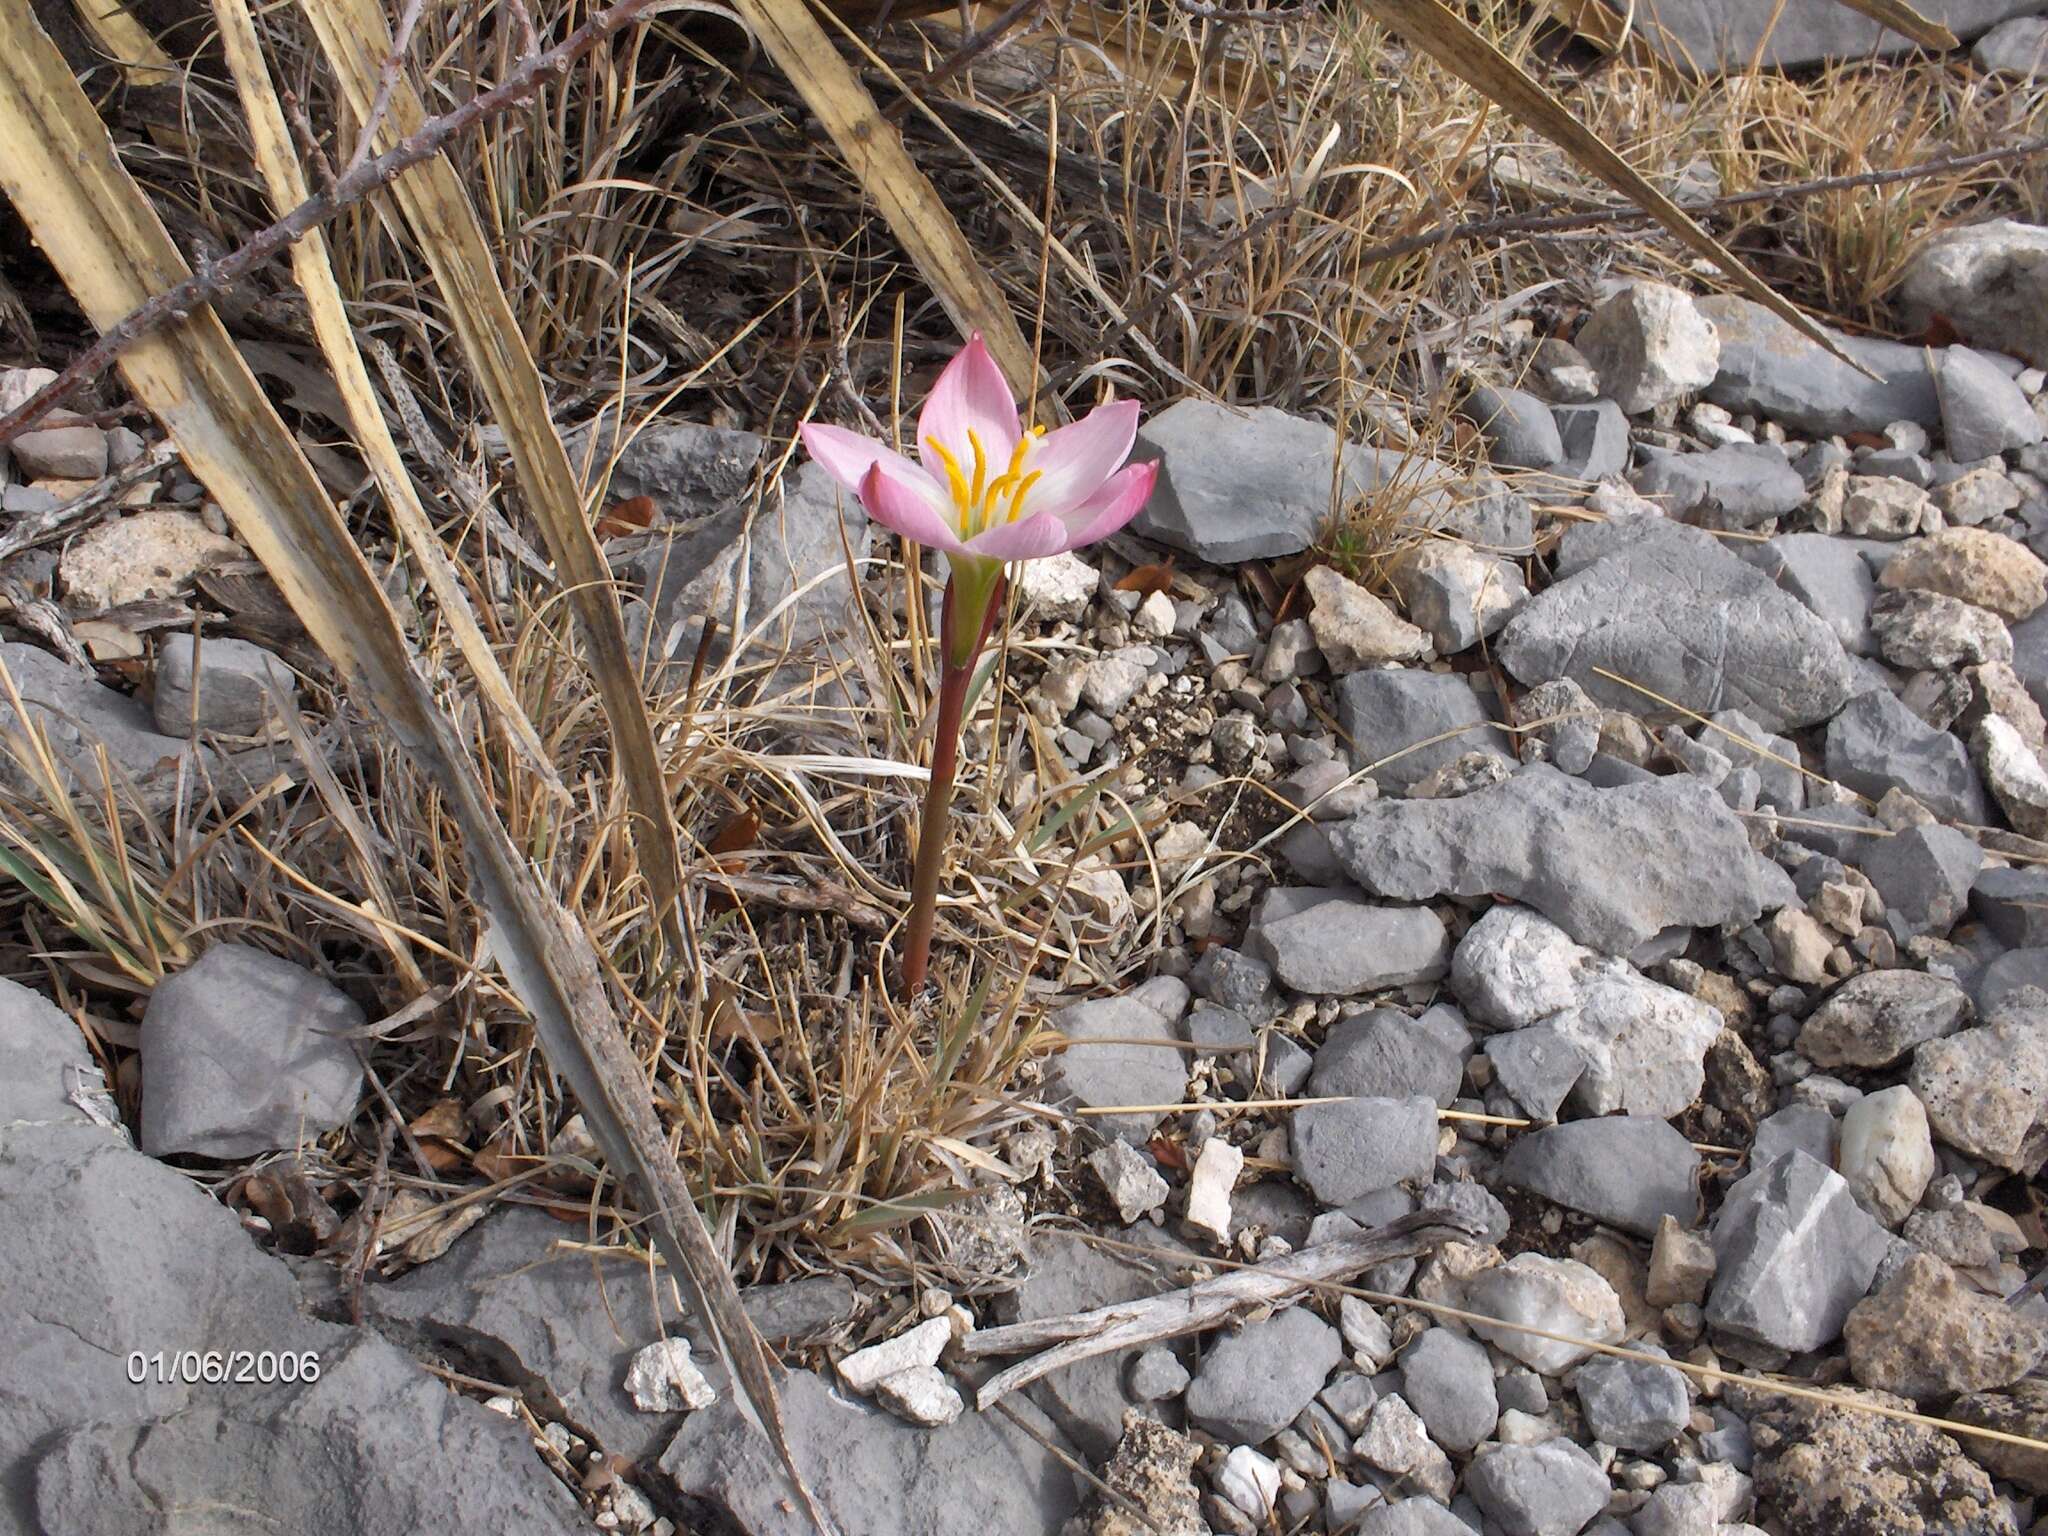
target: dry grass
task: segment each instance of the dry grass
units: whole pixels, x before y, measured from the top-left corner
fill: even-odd
[[[1145,963],[1193,870],[1164,879],[1147,839],[1175,808],[1120,773],[1072,775],[1022,699],[1039,669],[1080,643],[1016,626],[982,687],[970,737],[935,1002],[906,1013],[883,985],[884,928],[900,912],[931,688],[921,619],[933,578],[883,549],[856,570],[852,638],[790,657],[765,644],[650,674],[645,696],[683,850],[692,967],[661,942],[600,706],[556,593],[507,555],[483,511],[523,518],[485,442],[488,414],[416,247],[363,208],[330,229],[332,265],[360,334],[393,349],[455,465],[413,464],[509,683],[569,792],[546,793],[480,707],[439,609],[421,593],[415,644],[519,852],[589,934],[685,1169],[743,1279],[841,1263],[895,1283],[948,1270],[943,1209],[994,1176],[1004,1135],[1045,1118],[1033,1095],[1048,996],[1115,985]],[[1560,326],[1609,271],[1688,268],[1676,244],[1648,235],[1546,238],[1366,260],[1372,246],[1449,217],[1605,196],[1479,98],[1346,9],[1263,26],[1081,8],[1031,25],[938,88],[916,90],[963,37],[937,20],[884,33],[867,73],[885,109],[905,82],[904,127],[1015,310],[1038,330],[1054,397],[1077,409],[1111,386],[1156,404],[1191,391],[1318,414],[1360,437],[1392,406],[1428,451],[1461,462],[1448,388],[1461,368],[1494,364],[1513,326]],[[958,340],[782,80],[742,60],[731,29],[678,11],[596,53],[535,104],[466,140],[456,162],[563,424],[604,406],[745,426],[783,442],[804,415],[896,418]],[[111,1065],[127,1059],[118,1012],[162,970],[228,932],[333,973],[390,1023],[364,1044],[391,1108],[408,1121],[449,1097],[463,1110],[447,1166],[401,1175],[441,1201],[479,1185],[569,1206],[602,1198],[523,1010],[498,974],[442,794],[410,757],[366,731],[333,770],[257,803],[148,814],[119,788],[73,798],[46,774],[0,789],[1,861],[23,888],[32,949],[104,1019]],[[2048,91],[1985,83],[1953,63],[1842,67],[1815,78],[1700,81],[1574,51],[1509,0],[1480,0],[1472,19],[1654,178],[1698,161],[1730,192],[1934,158],[2048,130]],[[1837,319],[1883,328],[1885,296],[1915,241],[1961,215],[2048,212],[2048,174],[2039,163],[1737,212],[1715,227],[1802,301]],[[140,140],[123,146],[135,171],[187,227],[229,246],[267,218],[258,176],[224,151],[196,164]],[[413,48],[430,112],[502,74],[520,39],[507,10],[429,7]],[[259,20],[314,168],[345,162],[357,133],[292,11]],[[1327,553],[1369,580],[1412,528],[1407,481],[1334,519]],[[189,74],[186,117],[215,147],[240,132],[232,91]],[[380,1159],[380,1136],[362,1125],[327,1139],[324,1166],[361,1182]],[[389,556],[395,534],[378,499],[351,502],[360,541]],[[346,452],[346,429],[304,395],[303,438]],[[286,292],[255,311],[289,338],[303,332]],[[538,7],[544,41],[576,25],[581,6]],[[1103,908],[1104,868],[1132,888],[1128,913]],[[1498,174],[1508,152],[1549,191]],[[310,715],[345,716],[343,700],[317,693]]]

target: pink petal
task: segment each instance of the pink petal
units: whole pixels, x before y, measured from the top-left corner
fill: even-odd
[[[1048,513],[1037,513],[1015,522],[998,524],[967,542],[964,552],[978,557],[1012,561],[1042,558],[1057,554],[1071,547],[1072,539],[1067,526],[1058,518]]]
[[[964,548],[946,511],[951,505],[923,471],[899,459],[896,466],[879,459],[869,469],[860,486],[861,500],[871,518],[908,540],[949,553],[962,553]]]
[[[1093,496],[1061,519],[1070,531],[1068,548],[1077,548],[1104,538],[1119,530],[1141,510],[1154,489],[1159,466],[1156,461],[1128,466],[1116,474]]]
[[[897,474],[918,478],[923,472],[911,461],[879,442],[843,428],[816,423],[805,423],[799,429],[800,439],[812,458],[848,491],[859,492],[870,468],[877,462],[888,462]]]
[[[942,481],[946,470],[926,444],[932,438],[956,456],[963,473],[972,479],[973,453],[968,433],[973,432],[983,446],[989,479],[1002,473],[1023,431],[1011,389],[977,333],[945,368],[920,412],[918,427],[918,452],[927,470]]]
[[[1025,468],[1039,477],[1026,494],[1026,510],[1043,511],[1063,517],[1093,496],[1128,457],[1134,442],[1140,411],[1137,401],[1115,401],[1097,408],[1079,421],[1051,432],[1029,452]]]

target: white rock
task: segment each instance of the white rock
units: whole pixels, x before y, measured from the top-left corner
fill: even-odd
[[[1390,1327],[1379,1313],[1362,1298],[1346,1295],[1340,1299],[1340,1330],[1347,1348],[1372,1372],[1378,1372],[1392,1356],[1394,1349]]]
[[[1454,540],[1429,540],[1396,564],[1391,577],[1411,620],[1428,634],[1437,652],[1446,655],[1459,653],[1501,629],[1529,596],[1525,583],[1516,565]]]
[[[1119,1138],[1110,1142],[1090,1155],[1088,1162],[1099,1178],[1123,1222],[1129,1225],[1162,1205],[1169,1194],[1169,1185],[1147,1158]]]
[[[1133,627],[1140,634],[1149,638],[1164,639],[1174,634],[1176,612],[1172,599],[1163,592],[1155,591],[1145,596],[1133,616]]]
[[[687,1339],[679,1336],[662,1339],[639,1350],[633,1358],[623,1386],[639,1412],[668,1413],[706,1408],[716,1402],[717,1392],[693,1361],[691,1345]]]
[[[953,1422],[964,1410],[963,1400],[943,1372],[933,1365],[920,1365],[885,1377],[873,1388],[876,1399],[897,1416],[915,1424],[933,1427]]]
[[[1235,1508],[1254,1521],[1263,1522],[1267,1520],[1279,1495],[1281,1476],[1278,1464],[1249,1446],[1240,1445],[1230,1451],[1216,1475],[1215,1484],[1217,1492]]]
[[[1389,1394],[1376,1404],[1363,1431],[1353,1443],[1353,1454],[1384,1472],[1397,1475],[1409,1471],[1423,1459],[1431,1443],[1424,1422],[1399,1394]]]
[[[1244,1153],[1218,1136],[1211,1136],[1203,1145],[1190,1179],[1186,1213],[1187,1225],[1222,1242],[1227,1240],[1230,1226],[1232,1189],[1244,1163]]]
[[[1716,329],[1685,292],[1661,283],[1633,282],[1597,307],[1577,338],[1577,344],[1599,374],[1604,392],[1630,414],[1647,411],[1702,389],[1713,382],[1719,368],[1720,342]]]
[[[838,1374],[848,1388],[864,1395],[870,1392],[882,1381],[899,1373],[921,1367],[935,1366],[940,1355],[953,1338],[952,1322],[944,1316],[932,1318],[896,1337],[849,1354],[837,1363]]]
[[[72,543],[59,562],[59,579],[73,609],[100,609],[152,597],[171,597],[184,587],[197,571],[216,563],[244,558],[244,551],[233,540],[211,532],[197,516],[181,511],[155,510],[128,515],[90,529]]]
[[[1779,909],[1763,927],[1772,944],[1775,969],[1788,980],[1805,985],[1819,985],[1827,979],[1826,962],[1835,942],[1814,918],[1806,912],[1790,906]]]
[[[1929,1122],[1923,1105],[1910,1087],[1902,1084],[1868,1095],[1850,1107],[1843,1118],[1837,1168],[1859,1202],[1888,1226],[1897,1226],[1916,1207],[1937,1169]]]
[[[1382,600],[1327,566],[1317,566],[1306,573],[1302,580],[1313,604],[1308,620],[1317,644],[1333,673],[1340,675],[1389,662],[1419,660],[1431,654],[1431,642],[1423,630],[1398,617]]]
[[[1049,558],[1019,562],[1013,569],[1019,600],[1038,616],[1050,621],[1078,622],[1086,615],[1098,588],[1097,572],[1072,552],[1064,552]]]
[[[1619,1343],[1627,1331],[1618,1295],[1600,1273],[1577,1261],[1524,1252],[1503,1264],[1474,1274],[1464,1286],[1464,1308],[1485,1316],[1592,1344]],[[1509,1355],[1545,1375],[1558,1375],[1592,1353],[1585,1345],[1538,1337],[1518,1328],[1473,1323],[1473,1331]]]
[[[1999,715],[1987,715],[1979,722],[1971,738],[1973,754],[1988,788],[2015,830],[2028,837],[2048,840],[2048,774],[2016,728]]]

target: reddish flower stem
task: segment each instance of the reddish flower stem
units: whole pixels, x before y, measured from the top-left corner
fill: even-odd
[[[925,981],[936,914],[936,902],[950,825],[950,804],[956,771],[964,705],[975,668],[1001,604],[1003,583],[999,581],[985,608],[974,644],[958,662],[953,627],[956,622],[954,583],[949,579],[945,592],[941,626],[943,666],[938,701],[930,778],[921,819],[913,876],[911,907],[905,930],[902,969],[903,996],[907,1000],[915,996]]]

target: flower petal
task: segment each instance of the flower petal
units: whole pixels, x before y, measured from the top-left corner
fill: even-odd
[[[946,469],[926,444],[933,439],[954,455],[963,472],[972,477],[974,457],[969,435],[971,430],[982,444],[990,478],[1002,472],[1023,431],[1010,387],[977,332],[945,368],[921,410],[918,423],[918,453],[928,472],[943,481]]]
[[[1077,548],[1102,539],[1119,530],[1141,510],[1154,489],[1159,467],[1157,461],[1128,466],[1113,476],[1091,498],[1061,518],[1070,533],[1068,548]]]
[[[872,519],[907,539],[951,554],[965,551],[946,509],[951,505],[923,471],[899,459],[895,465],[879,458],[868,470],[860,486],[861,501]]]
[[[1063,517],[1093,496],[1128,457],[1134,442],[1141,408],[1136,400],[1117,401],[1098,407],[1081,420],[1051,432],[1029,452],[1025,469],[1039,476],[1026,495],[1026,510],[1047,512]]]
[[[1042,558],[1057,554],[1072,546],[1072,537],[1067,527],[1058,517],[1039,512],[1015,522],[1000,523],[966,542],[965,551],[975,556],[1010,561]]]
[[[799,429],[799,437],[812,458],[836,481],[848,490],[859,494],[870,467],[878,461],[890,463],[895,471],[904,476],[921,476],[923,472],[911,461],[879,442],[843,428],[816,423],[805,423]]]

